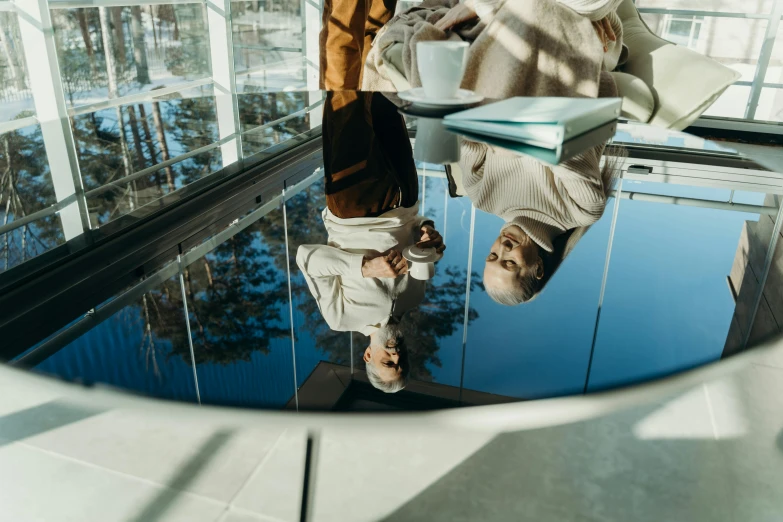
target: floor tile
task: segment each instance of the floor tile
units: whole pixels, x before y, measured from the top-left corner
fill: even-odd
[[[236,494],[279,437],[282,429],[223,431],[202,423],[145,416],[139,412],[113,411],[27,438],[24,443],[98,466],[228,503]]]
[[[777,520],[783,512],[783,495],[780,488],[783,483],[783,417],[780,402],[783,395],[783,369],[755,365],[739,374],[708,385],[717,428],[722,443],[721,447],[727,463],[727,476],[730,481],[732,490],[732,512],[736,521],[758,521]]]
[[[319,444],[314,509],[315,520],[320,522],[337,521],[341,522],[379,520],[390,514],[479,449],[491,439],[491,435],[444,432],[398,432],[380,433],[369,431],[357,432],[329,430],[322,433]],[[437,516],[438,508],[420,514],[427,517]]]
[[[269,454],[255,471],[233,501],[232,505],[245,510],[278,520],[295,522],[299,520],[304,472],[307,437],[305,430],[290,429],[283,434]]]
[[[727,486],[722,474],[724,470],[717,441],[712,440],[681,439],[641,440],[635,435],[633,427],[657,411],[657,407],[649,407],[603,419],[549,429],[500,435],[385,520],[418,520],[540,520],[661,521],[728,521]],[[679,422],[683,417],[678,414],[668,420],[661,416],[657,422]]]
[[[152,522],[214,522],[224,509],[224,504],[166,488],[19,444],[11,444],[0,449],[0,519],[17,522]]]

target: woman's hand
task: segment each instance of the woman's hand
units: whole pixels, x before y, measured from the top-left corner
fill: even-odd
[[[421,228],[421,236],[416,245],[421,248],[434,248],[438,253],[442,253],[446,248],[443,242],[443,238],[435,228],[430,225],[423,225]]]
[[[477,14],[469,3],[461,3],[456,5],[447,12],[445,16],[435,23],[435,27],[443,31],[448,31],[460,24],[474,20],[478,18]]]
[[[608,52],[609,42],[617,42],[617,37],[611,25],[609,18],[606,17],[600,20],[592,22],[596,32],[603,45],[604,52]]]
[[[366,278],[395,278],[408,272],[408,267],[407,262],[399,252],[395,250],[391,250],[387,253],[383,254],[373,258],[364,257],[362,264],[362,276]]]

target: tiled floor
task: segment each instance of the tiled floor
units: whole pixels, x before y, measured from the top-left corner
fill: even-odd
[[[657,521],[727,521],[776,522],[783,511],[783,369],[778,356],[766,355],[741,373],[703,385],[670,400],[567,426],[498,435],[428,429],[425,420],[417,431],[327,429],[321,432],[318,454],[314,521],[414,520]],[[155,417],[139,411],[78,408],[33,385],[28,391],[13,380],[0,382],[0,520],[27,521],[278,521],[299,520],[306,439],[304,429],[217,428],[204,421]]]

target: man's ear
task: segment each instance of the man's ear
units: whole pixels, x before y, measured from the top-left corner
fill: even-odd
[[[367,347],[364,353],[363,360],[366,362],[370,362],[371,360],[371,347]]]
[[[544,275],[544,268],[543,261],[540,256],[537,258],[536,269],[536,279],[539,280],[543,279]]]

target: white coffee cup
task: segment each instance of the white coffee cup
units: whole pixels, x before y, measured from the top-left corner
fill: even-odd
[[[435,263],[421,263],[417,262],[415,263],[411,263],[410,271],[409,272],[411,277],[415,279],[425,281],[430,279],[434,277],[435,271]]]
[[[416,48],[419,75],[427,98],[439,100],[453,98],[455,97],[459,89],[466,69],[469,43],[461,41],[430,41],[426,42],[418,42]]]

